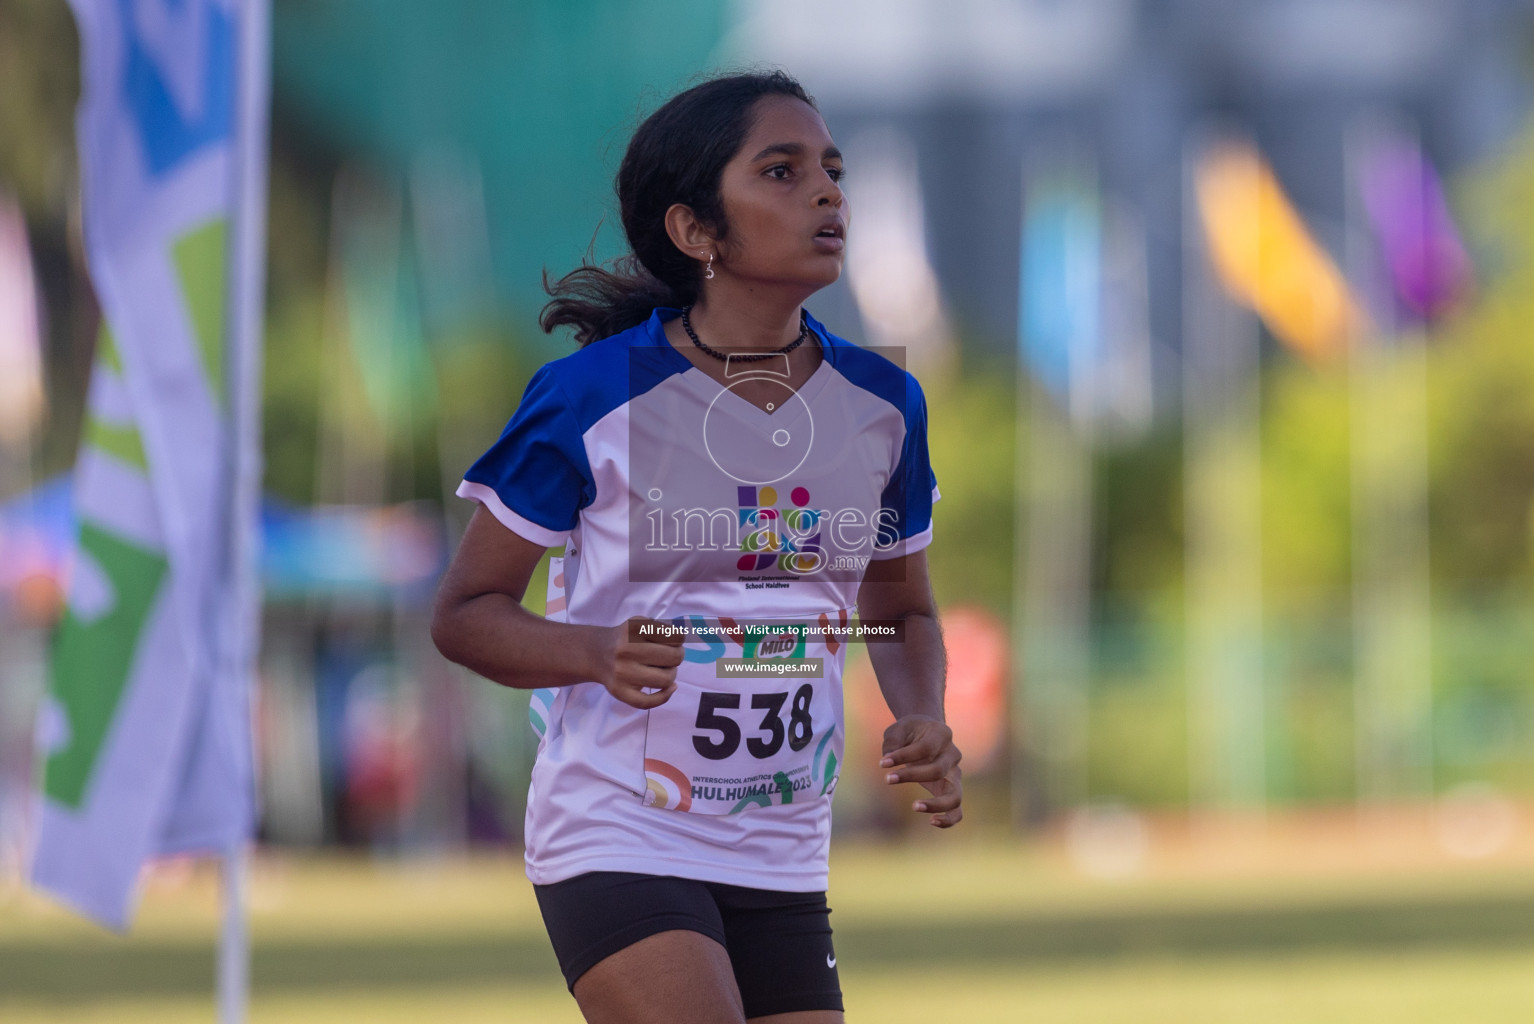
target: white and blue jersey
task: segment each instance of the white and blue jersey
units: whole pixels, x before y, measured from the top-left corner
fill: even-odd
[[[787,362],[729,363],[726,387],[693,366],[665,337],[662,324],[680,311],[658,308],[647,322],[541,367],[500,439],[469,470],[457,493],[482,503],[506,528],[537,544],[566,550],[552,565],[549,614],[573,623],[615,626],[636,615],[691,628],[676,690],[666,704],[647,712],[622,704],[594,681],[538,693],[534,714],[544,727],[529,796],[526,829],[528,875],[541,885],[597,870],[645,872],[784,891],[825,889],[831,802],[843,754],[841,674],[849,620],[867,561],[919,551],[932,540],[931,511],[938,494],[927,451],[925,399],[915,379],[887,357],[841,340],[809,318],[824,360],[805,383],[765,411],[732,391],[738,379],[783,381]]]

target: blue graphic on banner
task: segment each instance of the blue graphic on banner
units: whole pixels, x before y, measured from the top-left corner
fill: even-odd
[[[200,98],[200,108],[192,117],[180,109],[160,69],[141,39],[131,0],[117,0],[128,50],[124,64],[124,95],[140,134],[151,175],[158,178],[203,147],[230,139],[234,109],[236,61],[234,24],[230,15],[217,4],[206,4]]]

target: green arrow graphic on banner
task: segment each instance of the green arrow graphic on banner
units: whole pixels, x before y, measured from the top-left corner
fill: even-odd
[[[221,407],[225,404],[224,369],[225,284],[227,241],[227,220],[219,217],[181,236],[172,246],[172,253],[204,369],[210,392]]]
[[[79,557],[93,559],[109,582],[116,602],[107,613],[86,623],[72,609],[67,610],[55,637],[50,693],[68,722],[67,745],[51,753],[45,764],[44,793],[55,802],[79,809],[133,666],[135,654],[169,567],[164,555],[141,548],[88,523],[80,524]]]

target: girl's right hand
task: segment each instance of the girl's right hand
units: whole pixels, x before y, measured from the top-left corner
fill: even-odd
[[[668,634],[669,625],[641,616],[635,616],[610,630],[609,638],[611,654],[603,684],[614,698],[635,708],[647,710],[665,703],[675,690],[677,666],[684,661],[684,636]]]

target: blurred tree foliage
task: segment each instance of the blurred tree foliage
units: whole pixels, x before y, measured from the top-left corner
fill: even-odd
[[[1445,320],[1428,328],[1429,495],[1432,578],[1438,594],[1526,591],[1534,576],[1530,559],[1534,504],[1534,281],[1534,137],[1528,136],[1495,166],[1462,180],[1458,206],[1480,257],[1482,291]],[[1267,367],[1263,401],[1264,573],[1268,599],[1278,607],[1312,602],[1318,593],[1346,591],[1350,584],[1350,399],[1346,363],[1315,367],[1284,359]]]
[[[1095,514],[1093,560],[1093,590],[1114,605],[1152,601],[1152,595],[1178,594],[1182,569],[1183,513],[1181,436],[1178,423],[1167,417],[1145,434],[1133,439],[1109,439],[1100,445],[1094,483]]]
[[[382,413],[369,402],[350,346],[343,337],[348,327],[332,245],[332,194],[341,156],[330,151],[325,141],[306,137],[291,128],[292,120],[274,116],[269,214],[269,280],[265,390],[266,487],[270,493],[299,504],[343,500],[348,495],[325,475],[337,473],[334,455],[364,452],[378,460],[379,500],[442,500],[464,470],[501,431],[531,371],[520,354],[529,348],[509,324],[491,319],[459,323],[450,332],[425,338],[431,352],[431,371],[399,382],[398,391],[408,396],[408,408]],[[416,273],[408,263],[400,273]]]
[[[1479,779],[1526,793],[1534,728],[1534,693],[1526,656],[1534,637],[1534,235],[1534,131],[1491,165],[1460,177],[1454,204],[1477,256],[1480,292],[1427,332],[1429,554],[1433,601],[1434,758],[1438,786]],[[1268,794],[1273,801],[1342,801],[1353,797],[1354,695],[1352,689],[1352,490],[1350,385],[1346,360],[1314,367],[1279,355],[1265,364],[1262,385],[1262,505]],[[1088,773],[1093,797],[1173,805],[1186,797],[1186,706],[1180,658],[1182,550],[1180,449],[1175,423],[1131,445],[1100,453],[1094,675]]]
[[[942,498],[933,509],[934,541],[927,551],[935,595],[940,604],[978,604],[1004,616],[1010,607],[1014,556],[1015,456],[1014,412],[1016,401],[1013,367],[986,364],[949,377],[923,381],[928,401],[929,453]]]
[[[75,187],[73,130],[75,105],[78,97],[78,39],[69,7],[60,0],[8,0],[0,6],[0,113],[0,180],[18,198],[31,223],[62,226]]]
[[[327,387],[324,365],[325,310],[329,213],[325,185],[334,175],[334,161],[325,147],[311,147],[304,138],[286,133],[283,119],[275,112],[268,199],[268,306],[265,331],[263,440],[267,489],[288,500],[306,504],[314,498],[319,412]]]
[[[1466,182],[1463,204],[1471,235],[1480,249],[1483,292],[1435,333],[1429,385],[1434,582],[1446,592],[1515,588],[1526,594],[1531,580],[1531,513],[1534,509],[1534,133],[1532,129],[1503,161]]]

